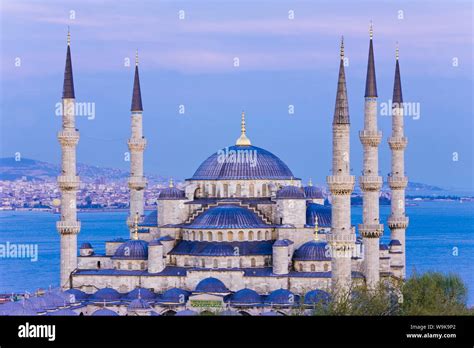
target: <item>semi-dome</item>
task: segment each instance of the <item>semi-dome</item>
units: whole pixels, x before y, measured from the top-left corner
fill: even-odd
[[[222,281],[216,278],[210,277],[209,277],[200,281],[197,285],[195,289],[196,292],[221,293],[228,293],[229,291]]]
[[[118,259],[144,260],[148,259],[148,242],[141,240],[131,240],[124,243],[118,247],[115,253],[113,258]]]
[[[331,227],[331,206],[325,206],[320,204],[312,203],[308,203],[306,211],[306,224],[310,226],[314,226],[316,216],[318,219],[318,227]]]
[[[95,301],[114,301],[119,300],[121,296],[119,292],[112,288],[104,288],[95,292],[90,298]]]
[[[91,316],[118,316],[118,313],[109,309],[103,308],[101,309],[97,310],[91,314],[93,315]]]
[[[324,199],[324,197],[321,189],[317,187],[310,185],[305,187],[304,186],[304,190],[306,198],[311,199]]]
[[[230,301],[233,304],[246,304],[244,305],[258,304],[262,303],[262,297],[255,291],[251,289],[246,288],[240,290],[236,292],[231,296]]]
[[[241,180],[264,179],[283,180],[290,179],[294,176],[291,171],[283,161],[270,152],[261,148],[250,145],[246,146],[238,146],[236,145],[220,150],[209,157],[198,167],[191,180]]]
[[[317,289],[307,292],[304,298],[304,304],[312,305],[320,303],[322,304],[326,304],[330,302],[331,298],[330,294],[325,291],[318,289]]]
[[[276,196],[277,199],[305,199],[305,195],[304,190],[300,187],[289,185],[290,186],[285,186],[281,188],[281,189],[277,191]]]
[[[80,247],[80,249],[92,249],[92,245],[88,242],[84,242]]]
[[[202,213],[193,220],[190,224],[184,227],[191,229],[220,229],[253,228],[263,228],[268,227],[259,216],[258,216],[252,211],[246,208],[240,206],[228,204],[229,205],[221,205],[210,208]]]
[[[185,290],[178,288],[171,288],[173,289],[166,290],[161,296],[158,301],[160,302],[169,303],[174,303],[178,304],[180,303],[184,303],[188,300],[189,294],[189,292]]]
[[[302,261],[330,261],[331,259],[327,254],[328,249],[327,248],[327,243],[323,241],[313,240],[305,243],[296,250],[293,256],[293,260]]]
[[[265,303],[269,304],[278,305],[292,305],[296,303],[299,297],[299,296],[294,294],[290,291],[285,289],[277,289],[270,293],[265,300]]]

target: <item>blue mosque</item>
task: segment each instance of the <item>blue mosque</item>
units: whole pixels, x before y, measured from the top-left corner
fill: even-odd
[[[0,305],[0,313],[21,313],[28,315],[194,315],[205,313],[228,315],[277,315],[310,314],[316,306],[328,303],[358,285],[377,286],[378,282],[405,278],[405,230],[409,224],[405,213],[405,191],[404,151],[407,141],[403,131],[403,106],[398,51],[396,57],[393,97],[392,135],[387,140],[392,153],[392,170],[387,180],[392,191],[391,215],[388,221],[379,221],[379,197],[383,179],[378,174],[378,149],[382,136],[377,126],[377,92],[372,28],[371,27],[365,92],[364,129],[358,132],[364,151],[364,167],[362,175],[357,179],[350,173],[350,120],[346,87],[344,45],[341,41],[336,101],[332,127],[332,174],[327,177],[328,192],[310,184],[305,185],[279,157],[268,150],[255,146],[247,134],[245,113],[241,113],[241,127],[236,141],[206,158],[191,177],[176,186],[172,181],[160,191],[155,212],[144,214],[144,192],[147,184],[143,156],[147,143],[142,123],[144,112],[141,95],[138,58],[135,65],[131,112],[131,135],[128,141],[130,152],[130,210],[126,225],[130,232],[128,239],[118,238],[105,242],[105,254],[98,253],[90,243],[83,243],[78,250],[77,237],[82,225],[78,220],[75,202],[80,180],[76,173],[76,149],[80,133],[75,127],[74,107],[75,97],[69,34],[63,90],[64,116],[58,137],[62,150],[62,171],[57,181],[62,194],[61,217],[56,226],[61,237],[61,288],[48,291],[44,296],[27,299],[21,304]],[[363,222],[356,227],[351,224],[351,196],[356,179],[363,193]],[[389,245],[379,243],[386,223],[391,231]]]

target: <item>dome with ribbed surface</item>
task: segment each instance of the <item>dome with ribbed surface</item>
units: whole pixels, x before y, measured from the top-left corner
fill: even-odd
[[[93,315],[91,316],[118,316],[118,313],[109,309],[104,308],[102,309],[97,310],[91,314]]]
[[[210,277],[209,277],[200,281],[197,285],[195,289],[196,292],[221,293],[228,293],[229,291],[222,281],[216,278]]]
[[[112,288],[104,288],[97,291],[90,297],[92,300],[99,301],[112,301],[119,300],[121,296],[119,292]]]
[[[132,300],[140,298],[144,299],[151,300],[155,298],[155,293],[152,291],[146,288],[135,288],[135,289],[131,291],[124,296],[124,299],[128,300]]]
[[[293,174],[286,164],[276,156],[268,151],[254,146],[232,146],[214,153],[201,164],[191,179],[194,180],[221,180],[225,179],[230,180],[269,179],[278,179],[283,180],[292,178]]]
[[[80,247],[80,249],[92,249],[92,245],[88,242],[84,242]]]
[[[236,292],[231,296],[230,301],[233,304],[246,304],[244,305],[258,304],[262,303],[262,299],[260,295],[255,291],[251,289],[246,288],[240,290]]]
[[[268,227],[259,216],[258,216],[252,211],[243,207],[235,205],[220,205],[208,209],[195,218],[189,225],[185,226],[186,228],[195,229],[222,229],[251,228],[263,228]]]
[[[281,189],[277,191],[276,196],[277,199],[305,199],[305,195],[304,191],[301,187],[293,186],[289,185],[291,186],[285,186],[281,188]]]
[[[327,243],[322,241],[313,240],[305,243],[296,250],[293,256],[293,260],[306,261],[329,261],[332,259],[325,254],[328,252],[327,247]]]
[[[330,206],[326,206],[314,203],[308,203],[306,211],[306,224],[310,226],[314,226],[315,222],[315,217],[319,218],[318,219],[318,227],[331,227],[332,215]]]
[[[124,243],[118,247],[115,253],[113,258],[118,259],[144,260],[148,259],[148,242],[141,240],[131,240]]]
[[[317,187],[313,186],[307,186],[303,188],[305,189],[304,190],[306,198],[311,199],[324,199],[324,197],[321,189]]]
[[[160,200],[179,200],[186,199],[184,191],[179,189],[175,187],[169,187],[162,189],[159,191],[157,199]]]
[[[150,309],[151,307],[149,303],[143,299],[141,298],[137,298],[139,299],[134,299],[130,304],[127,309],[130,310],[143,310]]]
[[[331,298],[330,294],[324,291],[319,289],[316,289],[311,291],[307,292],[304,298],[304,303],[307,304],[326,304],[330,302]]]
[[[265,300],[265,303],[269,304],[278,305],[292,305],[297,304],[299,297],[299,296],[294,294],[290,291],[285,289],[277,289],[270,293]]]
[[[184,304],[188,299],[189,295],[189,292],[185,290],[178,288],[173,288],[168,290],[167,290],[162,294],[158,300],[159,302],[170,303],[174,303],[178,304],[180,303]]]
[[[78,289],[69,289],[64,292],[67,294],[69,294],[71,303],[85,300],[87,299],[89,295],[86,293]]]

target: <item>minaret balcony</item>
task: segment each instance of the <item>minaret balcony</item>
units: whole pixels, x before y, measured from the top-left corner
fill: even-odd
[[[59,186],[61,190],[76,190],[78,189],[80,184],[80,180],[79,176],[66,175],[62,175],[57,177],[58,186]]]
[[[78,234],[80,230],[81,226],[80,222],[78,221],[57,221],[56,224],[57,230],[58,230],[60,234]]]
[[[146,145],[146,140],[145,138],[141,138],[137,139],[131,138],[133,139],[129,139],[128,144],[130,151],[142,151],[145,149]]]
[[[389,186],[392,190],[401,189],[405,189],[408,183],[408,177],[404,176],[389,176],[388,178],[388,182]]]
[[[368,146],[376,147],[380,144],[382,136],[382,132],[380,131],[374,131],[364,130],[359,132],[359,136],[362,144]]]
[[[130,189],[139,190],[145,189],[147,182],[145,178],[141,176],[131,176],[128,181],[128,185]]]
[[[359,224],[358,229],[362,237],[369,238],[379,238],[383,233],[384,229],[383,224]]]
[[[334,176],[327,176],[327,183],[332,194],[337,195],[350,195],[354,189],[355,181],[355,176],[344,175],[346,176],[332,175]]]
[[[59,141],[62,145],[70,146],[74,146],[78,144],[79,138],[79,133],[77,130],[73,129],[66,129],[58,132],[57,136]]]
[[[404,150],[407,145],[408,141],[407,137],[390,137],[388,140],[389,145],[391,150]]]
[[[388,225],[390,229],[406,229],[408,226],[409,221],[408,217],[404,216],[400,217],[396,217],[390,216],[388,219]]]
[[[364,176],[359,177],[359,185],[362,191],[380,191],[383,181],[381,176],[368,176],[364,175]]]

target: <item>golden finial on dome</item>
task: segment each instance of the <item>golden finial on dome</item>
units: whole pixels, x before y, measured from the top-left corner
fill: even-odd
[[[68,25],[67,41],[68,46],[70,46],[71,39],[70,34],[70,29]]]
[[[313,187],[312,178],[310,178],[308,183],[308,187],[309,185],[311,187],[312,185]]]
[[[245,113],[246,112],[242,111],[241,118],[241,136],[237,139],[236,144],[238,146],[250,146],[251,144],[250,140],[246,135],[245,115]]]
[[[341,60],[344,59],[344,38],[342,35],[341,37],[340,52]]]
[[[138,49],[136,49],[135,62],[136,66],[138,66],[139,59],[138,58]]]
[[[319,238],[318,233],[319,229],[318,222],[318,218],[319,217],[315,216],[314,223],[315,227],[314,228],[314,240],[318,240]]]
[[[171,188],[175,187],[174,186],[173,178],[170,178],[169,183],[169,187]]]
[[[138,227],[139,217],[139,213],[137,212],[134,219],[134,234],[133,238],[134,240],[138,240]]]
[[[400,59],[399,58],[399,44],[397,40],[396,45],[396,60]]]
[[[373,24],[371,20],[370,23],[369,30],[369,34],[371,41],[373,38]]]

